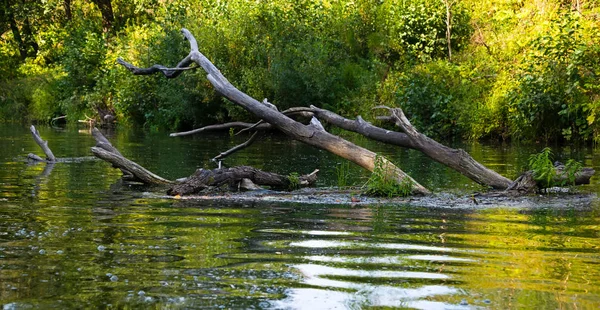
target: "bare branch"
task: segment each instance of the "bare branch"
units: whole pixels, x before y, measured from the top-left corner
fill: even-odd
[[[163,178],[153,173],[134,162],[124,157],[104,136],[97,128],[92,128],[92,135],[97,142],[96,147],[90,148],[95,156],[110,163],[115,167],[120,169],[124,174],[123,178],[132,181],[139,181],[148,184],[170,184],[175,182]]]
[[[264,124],[258,127],[257,124],[248,123],[244,122],[232,122],[228,123],[211,125],[184,132],[172,133],[171,132],[170,137],[183,136],[190,135],[206,131],[221,130],[225,130],[231,128],[248,128],[252,127],[253,129],[264,130],[270,129],[272,127],[268,124]]]
[[[48,146],[48,142],[43,140],[40,136],[39,133],[33,124],[30,128],[30,130],[35,141],[42,149],[46,156],[46,160],[44,161],[52,163],[56,162],[56,159],[54,155]],[[32,159],[39,160],[40,156],[34,155],[36,156],[27,156]]]
[[[221,153],[211,160],[217,162],[215,161],[221,160],[232,154],[249,146],[256,140],[258,133],[259,132],[254,132],[250,138],[245,142],[234,147],[226,151]]]
[[[313,113],[311,112],[313,112],[311,108],[299,107],[295,107],[282,111],[281,113],[287,116],[297,115],[301,115],[308,114],[306,115],[312,117]],[[259,126],[265,124],[265,121],[261,119],[253,125],[247,128],[245,128],[236,133],[236,135],[249,131],[256,129]],[[277,110],[277,109],[273,104],[273,109]],[[269,128],[271,127],[270,123],[269,126],[264,128]],[[266,99],[262,102],[265,103]]]
[[[186,56],[175,68],[169,68],[162,65],[156,64],[151,67],[147,68],[141,68],[137,67],[132,64],[127,62],[121,58],[117,58],[117,62],[122,65],[135,75],[150,75],[155,73],[160,72],[167,78],[174,78],[180,75],[184,71],[199,68],[195,66],[191,68],[189,65],[193,63],[190,56]]]
[[[129,171],[133,175],[137,178],[148,184],[171,184],[175,182],[163,178],[149,171],[138,164],[124,157],[108,151],[102,148],[98,147],[92,147],[91,149],[94,155],[110,163],[114,166],[120,169]]]

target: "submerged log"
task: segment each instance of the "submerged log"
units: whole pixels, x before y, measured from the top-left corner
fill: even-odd
[[[312,121],[307,125],[298,122],[273,108],[273,105],[258,101],[233,86],[211,62],[199,51],[197,42],[193,35],[186,29],[182,29],[183,34],[190,44],[190,53],[174,68],[169,68],[159,65],[154,65],[149,68],[139,68],[119,58],[117,62],[136,75],[146,75],[161,72],[168,78],[176,77],[193,63],[197,64],[207,72],[207,78],[217,91],[231,101],[270,124],[291,138],[330,152],[355,163],[372,172],[375,168],[375,161],[378,156],[373,152],[327,132],[322,126],[317,125],[318,121]],[[383,157],[382,159],[398,184],[412,184],[412,194],[429,194],[430,191],[418,183],[400,169]]]
[[[552,183],[558,186],[565,186],[589,184],[591,177],[595,174],[595,170],[591,168],[583,168],[579,171],[571,178],[564,170],[564,166],[557,166],[555,171],[555,175],[553,178]],[[544,188],[535,180],[534,172],[531,170],[525,172],[514,181],[506,190],[506,192],[516,192],[523,194],[538,192]]]
[[[35,141],[40,147],[46,155],[46,159],[44,159],[37,155],[31,153],[27,157],[33,160],[51,163],[55,163],[57,160],[51,150],[48,146],[48,142],[43,140],[40,136],[38,131],[37,130],[33,124],[30,128],[30,130]]]
[[[186,195],[195,194],[210,188],[220,188],[225,186],[229,189],[236,189],[244,182],[251,181],[255,184],[263,186],[267,186],[278,189],[293,189],[296,187],[303,187],[312,185],[316,182],[318,169],[307,175],[299,176],[287,176],[269,172],[265,172],[252,167],[244,166],[238,166],[230,168],[209,170],[203,169],[198,169],[195,173],[180,184],[176,184],[166,192],[170,195]]]

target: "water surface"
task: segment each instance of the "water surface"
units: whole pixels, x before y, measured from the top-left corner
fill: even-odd
[[[89,157],[94,141],[87,130],[39,128],[57,157],[73,159],[53,166],[28,164],[24,158],[29,151],[41,154],[24,125],[1,125],[0,132],[0,303],[7,309],[36,308],[140,308],[332,309],[389,307],[427,309],[598,309],[600,305],[600,207],[596,201],[586,206],[549,207],[542,202],[532,208],[498,207],[481,209],[458,209],[442,204],[434,208],[399,204],[378,204],[357,206],[269,202],[231,203],[156,198],[164,189],[122,184],[119,171],[102,162]],[[186,177],[199,167],[214,168],[209,159],[245,139],[224,133],[181,138],[168,138],[166,134],[120,130],[105,133],[123,154],[166,178]],[[335,186],[340,159],[323,152],[277,137],[268,137],[225,161],[226,165],[248,164],[279,173],[320,171],[319,186]],[[422,184],[438,192],[470,192],[482,189],[467,179],[413,151],[404,151],[350,136],[359,143],[390,157]],[[478,145],[463,145],[475,158],[512,179],[524,168],[529,153],[541,150],[542,146]],[[559,148],[558,158],[575,158],[599,170],[599,152],[592,148]],[[368,175],[352,165],[350,183],[361,184]],[[600,186],[595,180],[583,189],[594,194]]]

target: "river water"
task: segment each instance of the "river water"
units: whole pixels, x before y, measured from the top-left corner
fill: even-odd
[[[363,205],[262,202],[227,203],[208,200],[178,200],[161,197],[164,189],[122,184],[119,171],[90,156],[89,148],[95,144],[87,129],[39,127],[57,157],[69,159],[52,166],[26,163],[26,153],[42,154],[24,125],[0,125],[0,303],[4,309],[56,308],[175,308],[256,309],[353,309],[385,307],[423,309],[600,309],[600,204],[595,198],[586,204],[545,205],[544,200],[535,206],[518,207],[454,208],[443,203],[435,207],[401,203]],[[214,168],[208,159],[245,139],[224,133],[171,138],[164,133],[146,133],[122,129],[105,133],[123,154],[162,176],[172,179],[187,176],[199,167]],[[341,160],[326,153],[273,135],[224,161],[229,166],[245,164],[280,173],[307,173],[320,168],[319,186],[337,186]],[[482,190],[469,180],[415,152],[405,151],[350,136],[355,141],[389,157],[423,185],[435,191],[463,194]],[[529,154],[541,150],[541,145],[522,146],[469,144],[461,146],[483,163],[512,179],[524,169]],[[558,159],[573,158],[600,170],[600,150],[583,148],[555,148]],[[361,185],[368,175],[351,164],[347,184]],[[600,183],[595,181],[581,190],[594,194],[600,190]]]

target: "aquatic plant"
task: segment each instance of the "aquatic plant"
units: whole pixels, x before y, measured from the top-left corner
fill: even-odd
[[[539,153],[530,155],[529,160],[529,166],[533,173],[534,179],[544,188],[552,186],[554,176],[556,175],[554,166],[552,160],[553,155],[550,148],[546,147]]]
[[[550,148],[546,147],[539,153],[530,155],[529,162],[529,166],[533,173],[534,178],[538,183],[539,187],[544,188],[559,186],[574,185],[577,173],[581,171],[583,166],[582,164],[570,158],[563,167],[561,167],[560,172],[557,172],[557,166],[553,162],[553,154]]]
[[[390,169],[387,163],[382,156],[376,155],[374,169],[369,179],[365,185],[365,194],[373,196],[398,197],[396,196],[404,197],[411,194],[413,185],[411,179],[405,178],[400,184],[396,181],[394,173]]]
[[[300,182],[299,175],[297,172],[293,172],[288,175],[289,186],[288,187],[289,190],[294,190],[299,188],[300,186]]]
[[[348,185],[349,173],[349,169],[350,167],[349,162],[343,162],[339,164],[338,164],[335,169],[336,169],[337,185],[339,187],[344,187]]]

